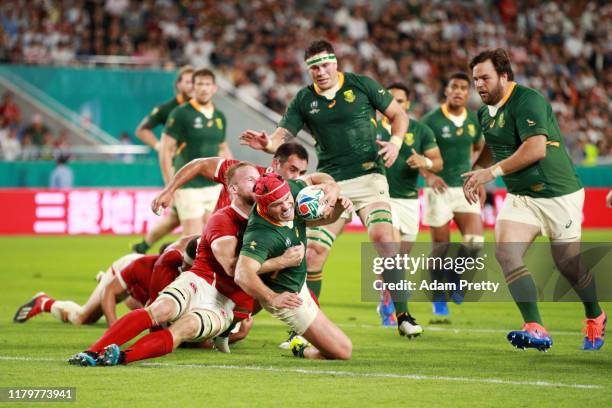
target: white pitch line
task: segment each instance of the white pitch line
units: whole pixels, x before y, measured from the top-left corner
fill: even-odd
[[[239,365],[189,364],[163,363],[157,362],[140,363],[139,365],[150,367],[157,367],[197,369],[239,370],[265,372],[282,373],[290,373],[310,375],[326,375],[340,377],[348,377],[404,379],[422,381],[479,383],[484,384],[516,385],[527,386],[586,389],[601,389],[605,387],[601,385],[585,384],[574,384],[560,383],[545,381],[521,381],[492,378],[480,378],[408,374],[385,373],[371,372],[355,372],[345,371],[289,368],[269,367],[248,365],[244,366]],[[0,356],[0,360],[11,361],[26,361],[41,362],[54,361],[58,362],[63,360],[47,358],[35,358],[16,356]]]

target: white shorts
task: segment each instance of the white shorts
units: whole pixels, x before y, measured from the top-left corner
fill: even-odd
[[[166,297],[174,301],[178,307],[178,314],[171,319],[171,323],[188,313],[193,313],[198,315],[198,312],[205,310],[212,312],[218,317],[221,323],[221,327],[220,332],[226,331],[233,321],[233,313],[234,303],[222,294],[205,280],[192,272],[187,271],[178,276],[172,283],[162,290],[159,297]],[[201,338],[201,334],[189,340],[196,341]]]
[[[104,272],[100,271],[97,276],[97,280],[104,286],[108,285],[116,275],[121,283],[125,290],[126,288],[125,283],[121,277],[120,272],[128,265],[133,261],[140,258],[144,256],[143,254],[133,253],[122,256],[113,262],[109,268]]]
[[[468,213],[481,214],[480,203],[469,204],[464,195],[462,187],[448,187],[444,193],[437,193],[431,188],[424,188],[424,201],[425,207],[423,221],[424,224],[432,227],[439,227],[444,225],[454,218],[454,213]]]
[[[211,213],[214,209],[223,186],[219,184],[214,186],[201,188],[189,188],[179,189],[175,192],[174,205],[180,220],[184,220],[197,218],[201,218],[207,211]]]
[[[540,228],[540,233],[552,240],[567,241],[575,241],[580,239],[581,235],[582,212],[585,196],[584,188],[573,193],[553,198],[536,198],[508,193],[503,206],[497,217],[497,221],[506,220],[529,224]]]
[[[390,200],[391,204],[393,227],[399,230],[403,241],[405,237],[407,240],[413,241],[415,240],[419,230],[419,225],[420,207],[418,199],[409,199],[391,198]]]
[[[380,202],[389,203],[390,199],[389,194],[389,187],[385,176],[377,173],[373,173],[350,179],[337,182],[340,187],[342,195],[348,198],[353,202],[354,210],[357,211],[366,206],[373,203]]]
[[[298,295],[302,299],[303,303],[297,308],[292,309],[288,308],[276,308],[266,303],[262,303],[262,307],[275,317],[287,324],[296,332],[301,335],[308,329],[316,317],[319,311],[319,307],[312,298],[306,284],[304,284]]]

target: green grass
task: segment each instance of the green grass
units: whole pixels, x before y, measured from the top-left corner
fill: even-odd
[[[264,313],[258,315],[249,337],[234,346],[230,356],[208,350],[179,350],[169,356],[123,367],[103,368],[81,368],[68,365],[64,359],[88,346],[102,334],[105,328],[104,321],[92,326],[76,327],[55,321],[49,314],[20,325],[11,322],[15,309],[37,291],[43,290],[56,298],[84,302],[95,285],[94,276],[125,252],[131,237],[0,237],[2,256],[1,276],[4,287],[3,300],[0,306],[0,387],[77,386],[77,406],[149,406],[153,404],[173,406],[382,406],[516,406],[611,406],[612,358],[609,345],[599,352],[580,352],[582,305],[573,303],[541,304],[543,318],[554,339],[554,347],[547,353],[513,350],[505,340],[505,331],[521,327],[520,315],[513,303],[474,303],[451,307],[452,325],[441,328],[427,327],[423,336],[411,341],[399,337],[395,330],[380,327],[374,304],[360,302],[359,242],[366,238],[361,234],[346,234],[338,239],[324,273],[322,308],[352,339],[354,346],[353,359],[347,362],[298,360],[276,346],[286,335],[286,328]],[[411,304],[411,312],[422,322],[428,322],[431,312],[429,303]],[[591,241],[612,241],[611,231],[586,231],[585,239]],[[590,384],[602,387],[589,389],[560,385]]]

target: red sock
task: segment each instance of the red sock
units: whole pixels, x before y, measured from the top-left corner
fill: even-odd
[[[160,357],[173,351],[173,338],[171,332],[167,329],[162,330],[151,333],[143,337],[124,351],[125,355],[124,365],[125,364],[145,359]]]
[[[51,312],[51,308],[52,306],[56,301],[55,299],[48,297],[43,297],[41,301],[41,307],[44,313],[45,312],[49,313]]]
[[[120,346],[134,338],[143,331],[152,327],[153,323],[151,318],[145,309],[137,309],[130,312],[115,322],[115,324],[108,329],[101,338],[87,350],[90,351],[99,353],[107,346],[111,344],[116,344]]]

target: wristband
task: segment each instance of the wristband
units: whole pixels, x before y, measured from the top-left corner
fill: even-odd
[[[501,166],[499,165],[498,165],[491,168],[490,171],[494,178],[496,178],[500,176],[504,176],[505,174]]]
[[[399,150],[402,146],[403,142],[403,138],[399,136],[395,136],[395,135],[390,138],[390,143],[394,144]]]
[[[264,151],[265,151],[269,153],[274,153],[273,149],[272,151],[273,142],[272,144],[272,139],[268,137],[267,139],[268,139],[267,143],[264,149]]]
[[[159,152],[161,145],[161,144],[158,140],[154,145],[154,147],[153,147],[155,151]]]
[[[432,160],[426,157],[424,157],[425,163],[425,168],[428,170],[432,168],[433,167],[433,163]]]

